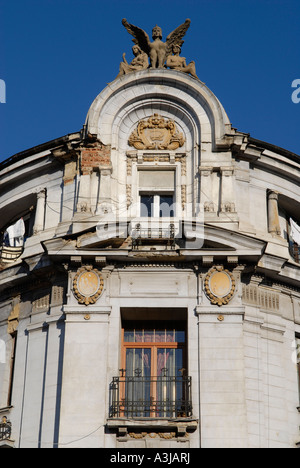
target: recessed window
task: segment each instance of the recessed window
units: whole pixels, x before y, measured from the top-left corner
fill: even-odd
[[[157,218],[171,218],[175,217],[175,171],[151,170],[144,170],[139,172],[139,185],[140,207],[140,217]]]
[[[186,322],[176,322],[175,326],[170,322],[159,322],[142,322],[138,323],[124,322],[122,345],[122,361],[121,378],[118,379],[120,400],[118,404],[119,415],[130,417],[187,417],[192,412],[190,397],[190,379],[187,375],[186,334]]]
[[[141,202],[140,215],[141,217],[145,217],[152,218],[150,217],[161,218],[174,218],[175,214],[174,194],[141,194],[140,197]]]
[[[299,221],[298,223],[291,218],[289,218],[288,221],[288,230],[289,242],[290,252],[294,260],[298,263],[300,263],[300,230]]]

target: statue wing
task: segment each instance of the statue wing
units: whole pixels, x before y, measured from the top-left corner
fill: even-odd
[[[139,46],[143,52],[145,52],[148,56],[150,52],[150,45],[151,43],[148,35],[145,31],[138,27],[128,23],[127,19],[123,19],[122,22],[123,25],[130,34],[134,37],[133,42]]]
[[[167,36],[166,43],[167,47],[166,52],[166,56],[171,55],[172,53],[172,46],[176,44],[177,45],[182,46],[184,42],[182,39],[186,33],[190,25],[191,21],[190,19],[186,19],[186,20],[183,24],[179,26],[172,32]]]

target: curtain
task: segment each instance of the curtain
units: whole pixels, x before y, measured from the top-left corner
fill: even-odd
[[[157,400],[157,412],[156,416],[163,417],[177,417],[177,402],[183,398],[183,388],[181,375],[179,371],[182,369],[183,363],[183,354],[182,349],[173,349],[163,348],[158,350],[157,355],[157,369],[158,371],[156,388]]]
[[[151,349],[141,349],[137,348],[135,349],[127,349],[126,354],[126,374],[125,397],[125,412],[128,416],[135,417],[150,417],[150,396],[151,384],[150,380],[151,374]]]

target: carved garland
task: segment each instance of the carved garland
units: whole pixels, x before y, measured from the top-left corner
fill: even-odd
[[[210,300],[211,303],[220,307],[229,303],[233,296],[235,291],[236,285],[235,280],[231,272],[227,270],[225,270],[223,266],[216,266],[211,269],[206,276],[204,284],[206,294]]]
[[[95,304],[101,295],[103,291],[104,285],[104,281],[102,276],[100,272],[91,266],[84,266],[78,270],[74,278],[73,283],[73,291],[76,298],[79,304],[84,304],[87,306],[91,304]]]

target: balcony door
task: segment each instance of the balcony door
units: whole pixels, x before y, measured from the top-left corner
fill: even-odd
[[[124,416],[135,417],[178,417],[182,411],[182,403],[185,399],[184,381],[186,374],[186,333],[184,324],[180,324],[175,328],[159,325],[154,328],[142,325],[135,328],[129,326],[123,327],[122,354],[122,372],[124,377],[121,390],[121,396],[124,403]]]

